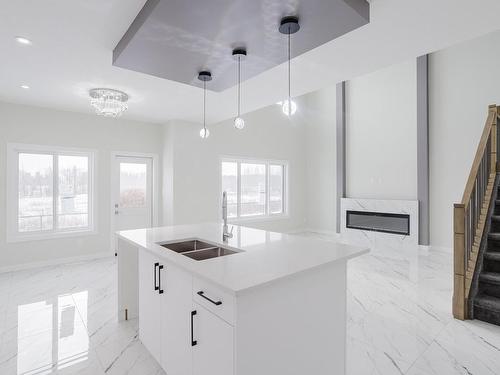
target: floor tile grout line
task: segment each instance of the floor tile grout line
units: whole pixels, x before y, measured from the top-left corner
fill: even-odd
[[[409,351],[402,348],[404,356],[398,359],[408,358],[409,361],[404,362],[406,375],[416,369],[435,368],[433,362],[427,363],[435,347],[444,340],[448,341],[445,331],[453,327],[453,319],[448,320],[446,305],[440,300],[452,290],[447,287],[446,279],[450,276],[443,273],[444,265],[451,259],[440,259],[433,266],[429,266],[426,261],[418,261],[416,282],[403,278],[409,270],[409,262],[405,263],[397,259],[393,262],[388,258],[384,266],[379,266],[380,262],[372,259],[359,263],[359,268],[355,267],[356,275],[373,275],[376,290],[369,289],[371,277],[364,278],[355,288],[348,287],[352,297],[360,297],[367,310],[355,305],[355,309],[347,312],[352,318],[353,327],[357,324],[362,324],[370,314],[375,313],[389,319],[395,319],[406,327],[402,340],[418,338],[421,349],[413,359],[408,353],[414,352],[413,347],[408,347]],[[74,273],[72,280],[77,287],[84,286],[89,282],[95,292],[94,299],[102,293],[110,295],[114,294],[115,283],[100,272],[116,271],[116,263],[109,264],[105,261],[97,270],[99,280],[94,283],[85,265],[80,264],[76,267],[64,267],[62,281],[70,280],[70,275]],[[359,344],[370,350],[377,350],[377,355],[374,362],[369,364],[377,374],[384,373],[384,366],[391,366],[380,354],[387,349],[392,356],[391,346],[386,341],[393,336],[389,335],[381,341],[371,339],[377,332],[372,326],[378,322],[371,320],[365,323],[369,334],[352,335],[353,340],[359,340]],[[81,310],[85,305],[80,303],[74,293],[76,287],[69,292],[71,299],[67,301],[75,305],[80,320],[86,328],[86,334],[89,340],[89,352],[96,360],[95,368],[104,372],[104,362],[108,362],[105,355],[101,352],[102,362],[97,353],[100,349],[90,342],[90,333],[88,327],[83,318],[85,312]],[[113,324],[103,334],[100,338],[110,337],[109,340],[119,339],[122,343],[130,341]],[[97,313],[93,318],[88,314],[88,321],[97,326],[110,316],[109,304],[103,304],[107,310],[104,314]],[[406,297],[401,302],[398,297],[397,289],[391,286],[387,286],[390,295],[379,296],[378,293],[383,293],[387,280],[396,283],[404,282],[401,286],[401,296]],[[118,361],[120,366],[140,355],[134,351]],[[36,281],[43,280],[44,275],[40,273],[35,273],[31,280]],[[430,313],[435,314],[437,321],[432,319],[419,309],[428,309]],[[146,350],[139,346],[141,359],[149,358],[142,352]],[[392,273],[386,270],[392,266],[400,272]],[[54,273],[53,269],[47,272],[48,277],[52,277]],[[417,367],[422,360],[426,360],[424,366]],[[370,269],[370,260],[377,265]],[[92,269],[95,263],[90,262],[88,270]],[[431,332],[432,334],[422,336],[422,333]],[[436,291],[431,295],[426,294],[430,291]],[[0,312],[0,324],[2,324],[2,316]],[[409,336],[413,331],[415,336]],[[373,293],[370,297],[365,294]],[[353,310],[355,315],[350,315]],[[426,345],[421,345],[422,340]]]
[[[408,369],[405,373],[405,375],[409,373],[409,372],[415,365],[419,359],[423,357],[428,350],[430,350],[431,347],[433,343],[437,343],[436,340],[441,334],[448,326],[448,325],[452,323],[452,321],[449,321],[438,333],[432,340],[431,342],[425,350],[413,361]]]

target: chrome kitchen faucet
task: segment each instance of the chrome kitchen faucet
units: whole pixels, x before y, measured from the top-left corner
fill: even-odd
[[[222,215],[224,224],[223,225],[223,232],[222,236],[223,238],[223,242],[227,242],[228,239],[233,237],[233,231],[234,227],[231,227],[231,231],[230,232],[228,231],[227,218],[227,192],[225,191],[223,192],[222,207]]]

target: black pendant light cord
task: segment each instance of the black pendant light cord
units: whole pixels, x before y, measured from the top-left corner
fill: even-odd
[[[241,83],[241,57],[242,56],[238,55],[238,117],[240,117],[240,113],[241,113],[240,109],[241,105]]]
[[[290,116],[291,110],[291,27],[289,27],[288,32],[288,110]]]
[[[206,134],[206,81],[203,81],[204,98],[203,99],[203,124],[205,132]]]

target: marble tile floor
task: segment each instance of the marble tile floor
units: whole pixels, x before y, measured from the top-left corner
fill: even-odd
[[[393,374],[426,375],[468,374],[481,375],[500,374],[500,327],[476,321],[461,322],[453,319],[451,314],[452,254],[433,251],[422,253],[385,250],[378,250],[349,262],[348,274],[347,375],[389,375]],[[144,375],[164,373],[138,340],[137,320],[118,323],[116,317],[116,258],[114,258],[0,274],[0,374],[137,374]],[[309,236],[321,236],[313,233],[303,233]]]

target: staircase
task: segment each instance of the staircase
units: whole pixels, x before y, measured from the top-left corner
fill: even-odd
[[[487,231],[483,237],[483,244],[476,267],[476,272],[473,283],[472,314],[473,318],[488,322],[493,324],[500,325],[500,198],[500,193],[498,184],[499,180],[499,174],[496,178],[494,196],[495,200],[492,201],[488,219]]]
[[[500,197],[499,186],[500,166],[499,159],[500,153],[498,132],[500,128],[497,124],[500,117],[500,106],[492,105],[488,107],[488,115],[470,171],[461,201],[454,204],[453,218],[454,245],[454,263],[453,316],[457,319],[479,319],[492,323],[500,325]]]

